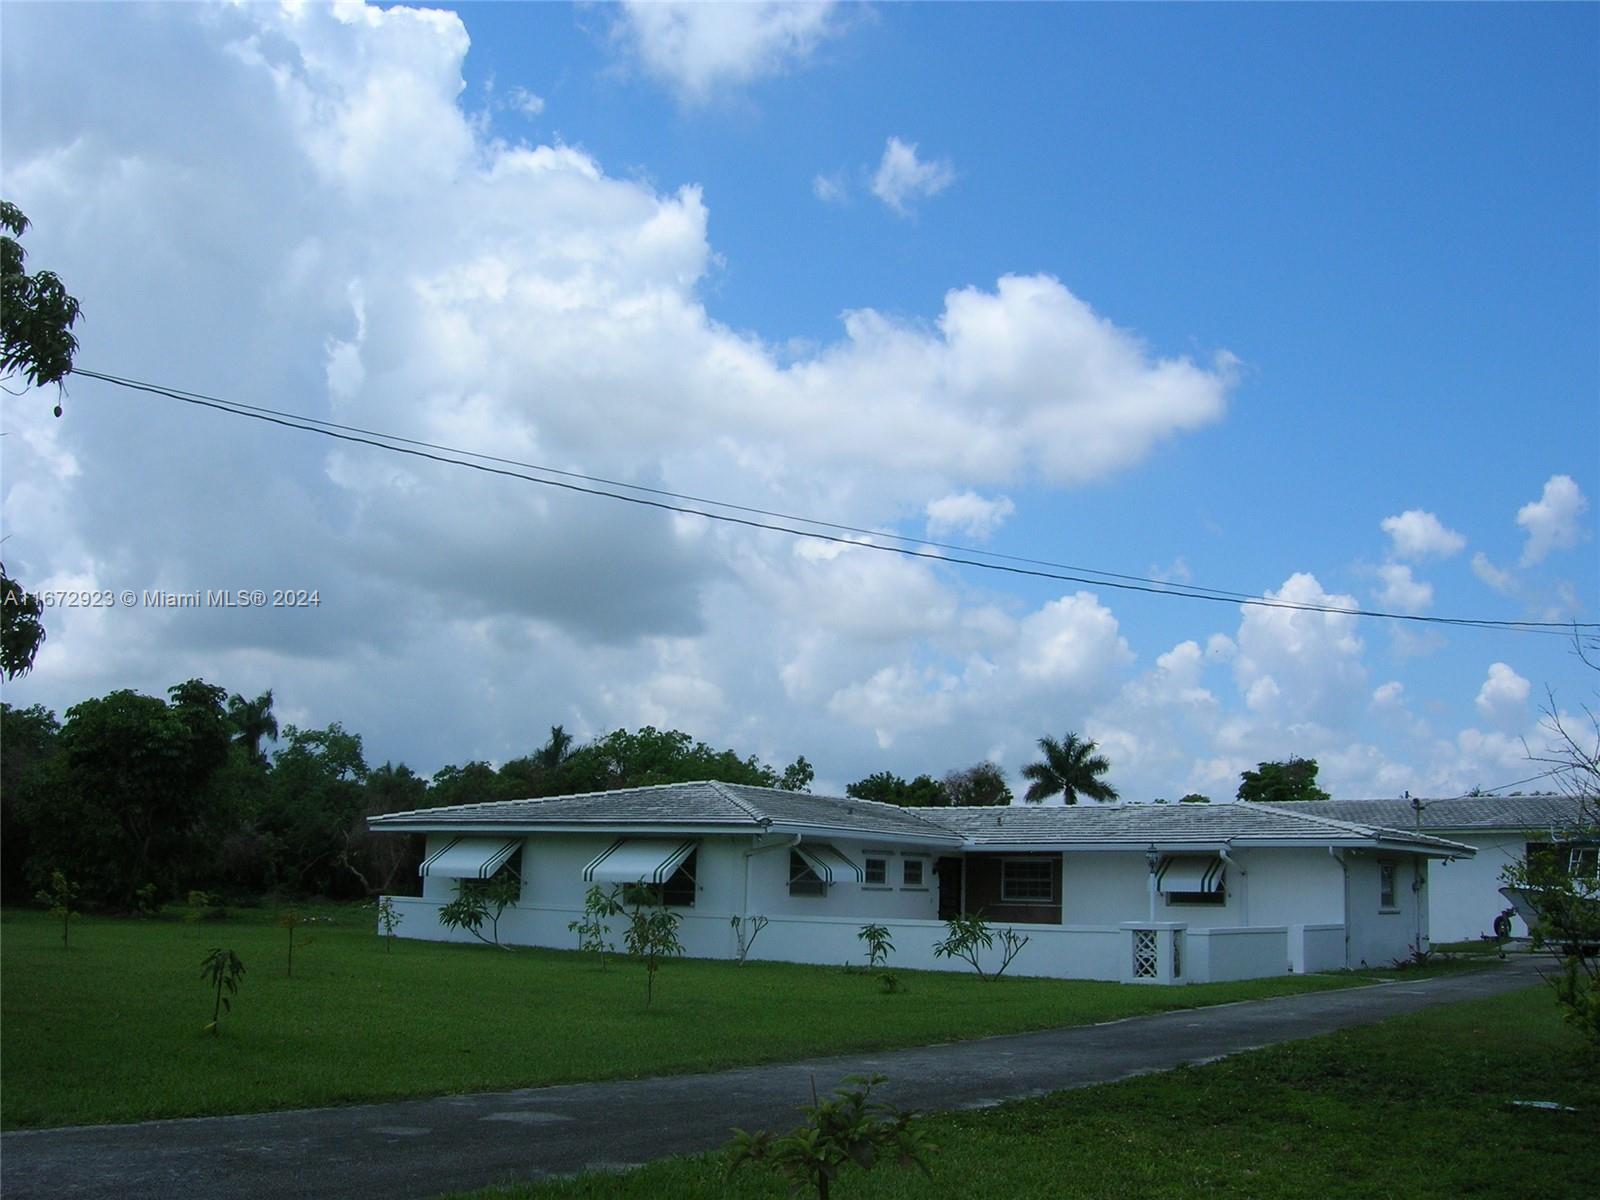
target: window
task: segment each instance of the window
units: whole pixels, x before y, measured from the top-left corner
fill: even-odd
[[[827,885],[806,860],[798,852],[790,851],[790,862],[789,891],[791,896],[805,896],[820,897],[826,895]]]
[[[1568,858],[1568,873],[1575,877],[1595,877],[1600,869],[1600,846],[1571,846]]]
[[[632,883],[623,885],[623,903],[630,906],[662,905],[668,907],[693,907],[695,903],[697,851],[693,851],[663,884]]]
[[[1054,900],[1053,863],[1047,859],[1004,859],[1001,864],[1001,898],[1003,902],[1028,904],[1032,903],[1047,904]]]
[[[1207,905],[1222,906],[1226,904],[1226,893],[1224,888],[1219,887],[1213,890],[1201,891],[1165,892],[1166,901],[1169,906],[1180,905]]]
[[[867,856],[864,861],[864,885],[869,886],[887,886],[887,858]]]
[[[919,888],[925,886],[925,863],[919,859],[908,859],[903,864],[903,886],[909,888]]]
[[[1380,911],[1396,911],[1398,907],[1396,897],[1396,864],[1392,861],[1380,861],[1378,865],[1379,873]]]

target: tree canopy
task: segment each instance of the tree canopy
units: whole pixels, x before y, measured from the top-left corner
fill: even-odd
[[[1316,785],[1318,766],[1317,760],[1291,756],[1288,760],[1260,762],[1256,770],[1243,772],[1237,794],[1237,800],[1261,803],[1277,803],[1328,800],[1329,794]]]
[[[945,790],[940,783],[927,774],[922,774],[910,781],[884,770],[847,785],[846,794],[854,798],[906,807],[943,805],[947,803]]]
[[[71,329],[81,318],[81,307],[54,273],[45,270],[29,275],[25,269],[26,254],[19,241],[31,222],[14,204],[0,200],[0,227],[8,232],[0,236],[0,377],[20,373],[34,388],[60,382],[69,373],[79,344]]]
[[[1066,805],[1074,805],[1081,796],[1102,803],[1118,800],[1118,792],[1101,778],[1110,768],[1109,760],[1096,753],[1097,745],[1093,740],[1082,739],[1075,733],[1069,732],[1059,741],[1047,735],[1037,741],[1043,758],[1022,768],[1022,775],[1031,782],[1024,798],[1027,803],[1039,803],[1059,793]]]

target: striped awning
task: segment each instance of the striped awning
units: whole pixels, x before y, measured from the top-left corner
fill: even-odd
[[[1220,892],[1224,890],[1226,864],[1219,856],[1170,856],[1162,858],[1156,874],[1157,891],[1161,893],[1201,893]]]
[[[865,881],[864,869],[829,843],[809,842],[796,845],[794,850],[825,884],[849,881],[860,883]]]
[[[470,837],[456,837],[424,859],[419,868],[419,875],[461,879],[489,879],[515,854],[522,843],[522,838]]]
[[[584,882],[620,884],[663,884],[675,873],[695,850],[698,844],[697,840],[653,839],[624,839],[615,842],[605,851],[587,864],[583,872]]]

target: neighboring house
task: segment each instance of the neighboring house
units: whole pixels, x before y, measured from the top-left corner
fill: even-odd
[[[1531,846],[1593,846],[1596,812],[1585,813],[1581,800],[1556,793],[1526,796],[1488,796],[1432,799],[1340,800],[1292,803],[1279,806],[1284,810],[1381,827],[1419,832],[1470,845],[1478,852],[1475,858],[1445,861],[1432,869],[1429,891],[1429,922],[1434,941],[1451,942],[1492,935],[1496,918],[1510,906],[1500,890],[1504,868],[1522,860]],[[1526,936],[1527,928],[1519,917],[1511,917],[1513,935]]]
[[[590,886],[641,888],[682,916],[680,936],[689,955],[728,959],[737,955],[736,921],[767,920],[752,946],[751,958],[834,964],[863,959],[862,925],[887,925],[895,946],[894,966],[935,969],[962,965],[934,956],[948,917],[968,911],[1031,938],[1012,969],[1019,974],[1148,982],[1201,982],[1390,963],[1427,944],[1426,907],[1419,901],[1432,859],[1472,856],[1471,847],[1413,832],[1387,830],[1260,805],[901,808],[873,802],[718,783],[687,783],[537,800],[504,801],[370,817],[373,830],[427,834],[422,898],[394,897],[405,936],[436,940],[467,940],[439,923],[438,912],[462,887],[510,870],[522,881],[521,899],[500,918],[500,937],[517,944],[573,948],[571,931]]]

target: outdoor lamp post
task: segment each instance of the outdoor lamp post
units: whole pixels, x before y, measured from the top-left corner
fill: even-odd
[[[1152,842],[1147,849],[1146,857],[1148,872],[1149,918],[1152,923],[1156,920],[1156,873],[1158,868],[1160,856],[1156,845]]]

